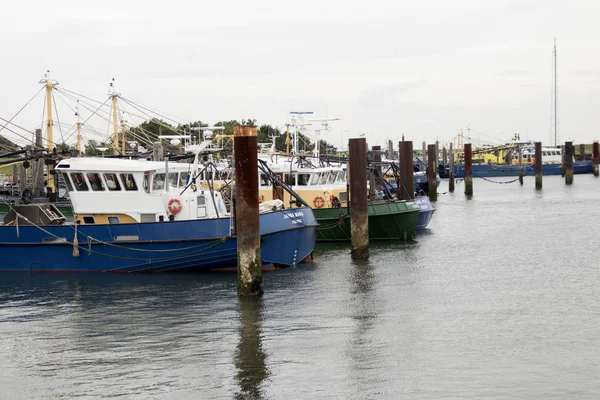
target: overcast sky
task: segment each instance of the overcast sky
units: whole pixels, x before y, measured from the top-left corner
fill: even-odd
[[[309,0],[291,2],[268,0],[172,1],[34,1],[9,1],[2,5],[0,31],[3,86],[0,102],[0,117],[10,119],[42,86],[37,82],[47,68],[63,88],[103,101],[107,98],[108,83],[114,76],[118,90],[126,98],[188,121],[199,120],[212,123],[225,119],[255,118],[260,122],[283,127],[290,111],[313,111],[316,118],[339,117],[325,139],[337,145],[364,132],[372,144],[400,140],[402,134],[420,148],[420,142],[448,141],[461,130],[471,129],[471,136],[492,143],[506,142],[516,132],[524,139],[552,144],[551,125],[552,53],[554,37],[558,46],[559,115],[560,141],[590,142],[600,137],[600,0],[513,0],[347,1]],[[41,121],[43,96],[31,104],[33,111],[20,115],[19,123],[33,130]],[[71,111],[60,115],[62,125],[75,122]]]

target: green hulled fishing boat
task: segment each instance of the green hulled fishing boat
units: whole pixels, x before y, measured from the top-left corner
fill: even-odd
[[[400,201],[388,202],[382,201],[369,203],[368,210],[369,240],[400,240],[411,239],[415,237],[420,207],[416,201]],[[320,226],[317,230],[317,241],[351,241],[351,221],[349,210],[345,208],[314,208],[313,212]]]

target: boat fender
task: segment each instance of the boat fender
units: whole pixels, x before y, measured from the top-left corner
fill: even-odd
[[[323,198],[319,196],[316,196],[313,200],[313,204],[315,208],[323,208],[325,204],[325,202]]]
[[[182,208],[182,205],[180,200],[176,198],[171,198],[168,204],[168,210],[174,215],[180,212]]]

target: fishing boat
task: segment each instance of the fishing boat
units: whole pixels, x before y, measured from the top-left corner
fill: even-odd
[[[66,219],[53,204],[12,205],[0,228],[0,255],[3,261],[0,270],[27,271],[42,271],[153,272],[203,270],[235,267],[237,263],[236,238],[233,220],[220,193],[214,190],[205,190],[196,179],[198,164],[97,158],[72,158],[62,160],[55,166],[69,189],[75,223],[66,223]],[[282,202],[274,202],[261,207],[260,218],[261,258],[263,263],[279,266],[295,265],[311,254],[315,245],[317,222],[310,208],[283,209]]]
[[[414,238],[419,217],[420,207],[415,201],[369,201],[368,206],[368,220],[369,240],[405,240]],[[313,209],[316,218],[320,225],[317,231],[317,241],[351,241],[351,221],[349,209],[341,208],[325,208]]]

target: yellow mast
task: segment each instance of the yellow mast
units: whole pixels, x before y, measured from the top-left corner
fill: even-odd
[[[114,81],[114,77],[111,83],[110,82],[110,87],[109,94],[112,98],[113,127],[113,153],[118,156],[119,153],[119,134],[117,118],[117,99],[120,94],[115,90]]]
[[[52,90],[54,86],[58,85],[58,82],[50,78],[50,72],[48,69],[41,81],[39,82],[45,84],[46,94],[46,101],[47,123],[47,146],[50,153],[52,153],[54,149],[53,136],[52,127],[53,129],[52,110]],[[52,172],[53,168],[53,164],[48,164],[47,187],[53,191],[55,190],[54,177]]]
[[[82,123],[79,120],[79,115],[78,104],[79,100],[77,100],[76,112],[75,115],[76,115],[78,120],[77,125],[77,146],[78,156],[80,156],[82,155],[81,146],[81,127]]]
[[[121,147],[121,154],[124,155],[126,154],[126,132],[125,127],[126,129],[125,122],[122,118],[121,120],[121,142],[122,140]]]
[[[286,124],[286,142],[285,140],[286,146],[286,153],[289,154],[290,139],[289,132],[289,124]]]

